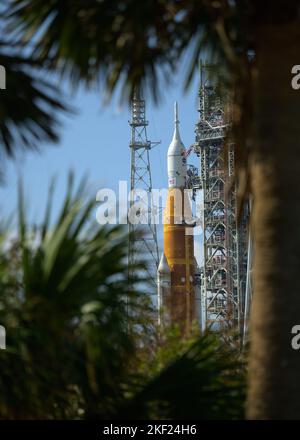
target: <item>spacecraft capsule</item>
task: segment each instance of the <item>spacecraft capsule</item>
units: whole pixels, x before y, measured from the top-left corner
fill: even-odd
[[[174,131],[173,138],[170,145],[169,145],[167,158],[168,166],[168,188],[186,188],[186,178],[187,168],[186,163],[185,148],[181,139],[179,131],[178,106],[176,101],[174,107]]]

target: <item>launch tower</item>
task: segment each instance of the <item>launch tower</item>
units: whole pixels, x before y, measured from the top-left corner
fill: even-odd
[[[159,261],[159,257],[156,224],[152,220],[153,211],[154,207],[151,193],[152,187],[152,181],[150,157],[149,153],[153,147],[160,143],[148,141],[147,132],[148,121],[146,120],[145,107],[145,101],[141,96],[140,92],[136,91],[131,103],[131,119],[129,123],[131,127],[131,139],[130,143],[131,157],[130,202],[130,209],[132,209],[134,203],[139,199],[141,206],[135,217],[135,222],[129,221],[129,267],[132,267],[136,259],[142,258],[147,260],[147,273],[144,275],[153,283],[155,292],[156,286],[156,273]],[[142,192],[147,195],[146,199],[142,196]]]
[[[199,187],[203,195],[203,207],[202,214],[204,259],[201,286],[201,305],[202,329],[220,330],[237,330],[242,338],[244,327],[246,281],[247,279],[247,254],[248,244],[247,221],[248,209],[245,208],[240,222],[237,218],[236,185],[233,180],[234,172],[234,151],[233,144],[229,144],[225,149],[225,139],[230,123],[226,107],[228,103],[224,97],[218,95],[217,89],[210,84],[209,77],[209,66],[201,64],[199,96],[199,119],[195,131],[196,135],[194,150],[200,158],[200,183]]]

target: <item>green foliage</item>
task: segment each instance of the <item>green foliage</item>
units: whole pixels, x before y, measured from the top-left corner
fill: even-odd
[[[214,336],[206,335],[194,341],[177,342],[178,351],[172,354],[167,346],[163,357],[160,349],[160,357],[165,365],[144,384],[136,392],[135,396],[124,407],[121,413],[124,417],[147,419],[197,419],[201,420],[226,419],[242,419],[244,415],[244,405],[245,393],[244,370],[242,363],[238,359],[238,354],[221,343]],[[177,345],[174,339],[173,348]],[[190,346],[184,350],[184,345]]]
[[[157,374],[191,347],[191,345],[197,341],[200,336],[198,327],[195,327],[189,336],[182,337],[181,329],[178,325],[173,324],[172,326],[161,329],[158,325],[156,328],[154,334],[154,342],[152,351],[148,350],[140,354],[140,371],[144,374],[151,378]]]
[[[135,334],[144,327],[146,316],[151,309],[144,294],[137,294],[133,289],[137,279],[128,279],[127,250],[127,237],[120,228],[100,228],[91,216],[95,203],[90,200],[84,201],[84,184],[80,185],[78,190],[72,195],[73,181],[71,176],[68,192],[57,220],[51,226],[51,194],[42,228],[33,230],[27,226],[23,198],[20,192],[19,215],[19,234],[13,244],[5,242],[8,238],[2,240],[1,259],[1,302],[0,321],[7,329],[7,351],[1,352],[0,409],[2,417],[78,417],[77,410],[83,410],[87,418],[93,413],[107,417],[122,394],[128,371],[135,358]],[[69,405],[77,400],[78,407],[74,413]],[[131,309],[131,317],[127,319],[127,308]],[[82,400],[84,408],[79,405]]]

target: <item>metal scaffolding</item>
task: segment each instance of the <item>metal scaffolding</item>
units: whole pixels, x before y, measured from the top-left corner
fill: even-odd
[[[234,173],[234,151],[233,144],[229,144],[225,149],[225,139],[230,122],[226,113],[227,100],[217,92],[217,88],[211,85],[209,78],[210,65],[201,64],[200,68],[199,109],[199,119],[195,130],[196,138],[193,150],[200,159],[200,172],[198,189],[202,190],[203,204],[202,215],[204,258],[202,273],[201,289],[202,329],[207,329],[223,331],[228,330],[237,331],[241,338],[243,338],[245,315],[245,308],[250,307],[245,302],[247,271],[248,238],[247,227],[248,206],[244,209],[241,220],[237,222],[236,183],[233,179]]]
[[[159,261],[159,256],[156,225],[153,219],[157,208],[153,206],[152,192],[152,182],[150,158],[149,151],[160,142],[149,142],[147,135],[147,128],[148,124],[145,113],[145,100],[141,97],[139,92],[135,92],[134,96],[131,103],[131,119],[129,123],[131,127],[131,139],[130,143],[131,155],[131,173],[130,196],[129,225],[129,267],[133,267],[137,259],[146,259],[147,269],[146,277],[156,286],[156,274]]]

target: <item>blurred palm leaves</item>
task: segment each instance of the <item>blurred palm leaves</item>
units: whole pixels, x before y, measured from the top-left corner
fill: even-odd
[[[91,215],[95,204],[91,200],[83,201],[84,185],[80,185],[73,195],[73,179],[70,177],[69,188],[62,209],[55,223],[50,225],[51,198],[49,202],[42,227],[34,230],[27,225],[23,198],[20,194],[19,213],[19,235],[9,247],[7,259],[7,250],[2,249],[2,280],[0,321],[8,330],[8,351],[1,354],[2,367],[0,380],[2,416],[43,417],[65,416],[74,395],[80,390],[80,398],[90,403],[96,414],[109,414],[109,404],[106,400],[115,399],[122,394],[123,377],[134,358],[134,335],[139,326],[144,326],[144,319],[151,308],[145,296],[134,292],[135,279],[128,280],[127,251],[127,238],[119,227],[108,229],[99,227]],[[132,309],[131,318],[127,319],[127,306]]]
[[[189,86],[197,68],[200,52],[211,59],[217,57],[224,70],[238,61],[248,49],[244,34],[239,25],[240,21],[245,25],[245,17],[249,15],[249,5],[244,9],[239,2],[177,1],[159,0],[154,2],[150,0],[141,1],[137,0],[54,0],[47,2],[40,0],[11,0],[4,2],[2,17],[11,42],[5,46],[10,49],[12,43],[23,47],[27,58],[36,62],[46,71],[61,75],[77,88],[82,82],[89,87],[102,85],[105,95],[111,96],[118,86],[121,90],[121,96],[127,99],[131,97],[136,86],[141,86],[157,101],[162,94],[165,85],[170,83],[179,67],[184,65],[186,69],[186,87]],[[38,140],[56,140],[57,134],[55,129],[57,114],[61,107],[54,93],[52,103],[46,90],[49,85],[34,83],[27,78],[32,90],[26,94],[27,107],[20,102],[18,106],[20,114],[9,108],[11,116],[20,121],[14,132],[8,129],[8,110],[4,115],[4,127],[2,136],[7,150],[12,151],[15,145],[13,136],[19,136],[25,146],[36,145]],[[41,113],[41,108],[28,108],[36,102],[36,94],[41,92],[40,87],[43,87],[44,94],[42,98],[54,111],[46,122],[46,115]],[[31,138],[26,134],[29,126],[31,130]],[[16,77],[17,83],[21,85],[20,78]],[[12,72],[9,76],[14,80]]]
[[[164,345],[158,349],[152,362],[148,361],[148,367],[152,372],[147,381],[138,383],[133,398],[125,403],[119,414],[124,417],[146,419],[172,419],[176,420],[189,419],[199,420],[230,419],[242,419],[244,415],[245,383],[245,373],[243,363],[239,357],[238,352],[222,344],[216,335],[207,334],[201,337],[193,337],[189,340],[179,340],[179,329],[175,328],[168,332]]]
[[[142,2],[138,0],[104,0],[100,1],[90,0],[55,0],[46,3],[42,0],[11,0],[7,12],[10,24],[9,29],[17,40],[30,45],[31,53],[43,61],[48,61],[50,67],[61,70],[76,86],[81,79],[89,86],[103,79],[105,84],[105,90],[112,92],[117,84],[122,86],[123,96],[132,95],[135,86],[142,84],[148,89],[154,98],[158,99],[160,89],[159,84],[163,79],[168,82],[182,61],[182,56],[190,44],[193,51],[189,71],[188,80],[189,82],[196,68],[200,50],[209,47],[212,52],[222,49],[214,24],[222,9],[206,1],[195,2],[158,0],[159,1],[146,0]]]
[[[15,156],[17,149],[39,149],[41,142],[58,142],[59,116],[61,112],[70,111],[70,107],[66,105],[63,101],[62,95],[52,81],[45,79],[45,73],[40,62],[34,58],[28,59],[20,50],[20,46],[12,46],[7,42],[2,41],[0,44],[0,65],[4,66],[6,71],[6,90],[1,90],[0,111],[0,142],[4,148],[5,153],[10,156]]]

